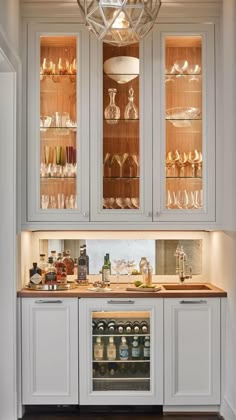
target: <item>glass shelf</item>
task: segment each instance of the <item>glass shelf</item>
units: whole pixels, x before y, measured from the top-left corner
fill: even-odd
[[[166,176],[166,179],[174,179],[179,180],[183,179],[184,181],[184,179],[197,180],[199,179],[200,181],[202,178],[203,177],[199,177],[193,176],[195,177],[187,176],[181,176],[183,177],[175,176]]]
[[[139,180],[140,178],[139,176],[135,177],[122,177],[124,176],[120,177],[112,176],[110,177],[103,177],[104,180],[123,180],[121,179],[126,180]]]

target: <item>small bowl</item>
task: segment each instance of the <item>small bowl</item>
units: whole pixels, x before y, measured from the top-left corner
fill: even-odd
[[[129,82],[139,76],[139,59],[134,57],[126,56],[117,56],[119,57],[114,57],[109,59],[105,61],[103,67],[104,67],[104,71],[109,77],[115,81],[120,84],[124,84]]]

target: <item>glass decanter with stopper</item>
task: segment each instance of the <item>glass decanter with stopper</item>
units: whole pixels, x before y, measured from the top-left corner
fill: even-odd
[[[125,120],[136,120],[139,118],[138,113],[138,109],[136,105],[134,103],[134,89],[131,87],[129,90],[128,103],[125,108],[124,116]]]
[[[110,102],[109,105],[105,108],[104,115],[106,120],[108,124],[117,124],[119,119],[120,119],[120,109],[115,103],[115,98],[117,91],[117,89],[115,88],[110,88],[109,87],[108,92],[110,98]]]

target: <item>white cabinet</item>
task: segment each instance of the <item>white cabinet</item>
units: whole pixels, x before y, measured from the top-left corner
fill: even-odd
[[[164,299],[164,375],[165,379],[164,400],[164,405],[168,406],[175,405],[209,405],[220,404],[220,298],[183,298]]]
[[[89,33],[83,25],[74,24],[44,23],[30,23],[28,27],[28,50],[27,77],[26,81],[28,94],[27,99],[27,205],[25,210],[28,222],[75,222],[89,220],[89,101],[88,97],[89,85]]]
[[[204,24],[176,24],[172,25],[158,24],[151,33],[138,45],[139,55],[132,46],[120,51],[111,50],[111,54],[139,56],[140,65],[139,77],[126,83],[120,84],[115,82],[113,74],[103,75],[103,63],[108,56],[107,47],[102,47],[96,42],[92,43],[91,66],[92,70],[91,79],[91,94],[93,99],[90,110],[91,130],[91,221],[118,222],[142,222],[143,226],[154,227],[173,222],[172,229],[181,224],[196,227],[199,222],[216,222],[215,195],[215,122],[214,25]],[[121,116],[113,125],[104,117],[107,104],[108,87],[115,87]],[[131,121],[124,120],[123,113],[132,84],[135,88],[136,96],[133,101],[138,104],[139,120]],[[133,170],[134,165],[131,161],[135,153],[138,171]],[[128,164],[130,171],[125,171]],[[110,85],[106,83],[110,77]]]
[[[117,299],[112,297],[107,299],[81,299],[79,309],[80,351],[79,373],[80,377],[80,404],[85,405],[159,405],[163,404],[163,299],[132,299],[126,298]],[[111,336],[111,341],[116,345],[112,358],[108,350]],[[119,347],[124,339],[126,348]],[[135,350],[132,349],[135,335]],[[142,325],[146,326],[144,330],[140,329]],[[146,347],[148,342],[151,347]]]
[[[78,299],[70,298],[63,299],[59,298],[40,298],[36,299],[30,298],[22,298],[22,305],[22,404],[78,404]]]

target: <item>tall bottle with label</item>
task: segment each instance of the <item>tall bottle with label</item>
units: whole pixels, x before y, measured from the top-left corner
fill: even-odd
[[[150,337],[146,336],[144,340],[146,341],[144,341],[143,352],[143,359],[145,360],[149,360],[150,358]]]
[[[70,250],[66,250],[65,253],[65,255],[63,259],[63,262],[66,266],[67,275],[74,275],[74,262],[72,258],[71,257],[71,252]]]
[[[53,263],[53,257],[49,257],[48,260],[48,264],[45,275],[45,284],[52,285],[56,285],[57,283],[57,274],[56,269]]]
[[[45,274],[48,263],[47,263],[45,254],[40,254],[39,267],[41,270],[42,280],[43,285],[45,281]]]
[[[139,338],[136,336],[134,336],[133,339],[131,353],[132,359],[137,360],[139,360],[141,355],[141,348],[139,342]]]
[[[129,350],[128,345],[126,341],[126,338],[125,337],[121,337],[121,342],[119,346],[119,359],[122,360],[128,360],[129,358]]]
[[[67,272],[66,270],[66,266],[64,262],[63,261],[61,252],[60,254],[59,252],[57,260],[54,263],[54,265],[57,271],[57,281],[61,282],[62,274],[62,272]]]
[[[116,346],[114,342],[114,337],[110,336],[109,338],[109,342],[107,346],[107,359],[110,361],[116,360]]]
[[[109,253],[106,253],[107,264],[109,268],[110,273],[111,275],[111,264],[110,257]]]
[[[98,361],[103,360],[104,356],[104,345],[102,341],[101,337],[96,337],[96,341],[94,345],[94,360]]]
[[[31,285],[37,285],[42,283],[42,273],[41,269],[37,266],[37,262],[33,262],[33,266],[29,271],[29,281]]]
[[[80,255],[78,259],[78,275],[77,280],[78,284],[82,285],[86,285],[88,284],[87,275],[87,260],[85,254],[84,256],[84,251],[82,248],[80,251]]]
[[[107,258],[107,253],[104,257],[104,263],[102,269],[102,280],[106,287],[109,287],[110,285],[110,268]]]
[[[83,253],[86,258],[87,273],[88,275],[89,273],[89,256],[87,255],[86,244],[84,244],[83,247]]]

